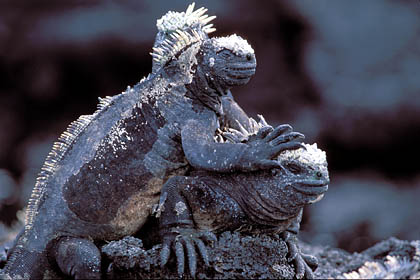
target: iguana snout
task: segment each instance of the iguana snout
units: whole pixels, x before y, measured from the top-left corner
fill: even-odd
[[[253,49],[246,40],[235,34],[230,36],[209,39],[203,44],[204,55],[203,68],[205,73],[208,73],[210,81],[218,87],[223,89],[227,89],[233,86],[242,85],[246,84],[255,73],[256,69],[256,57]]]
[[[325,152],[324,152],[317,148],[316,144],[311,145],[303,144],[305,146],[300,149],[293,151],[286,151],[278,157],[284,167],[283,172],[288,181],[286,185],[293,190],[296,201],[300,204],[308,204],[316,202],[320,200],[328,189],[328,184],[330,183],[328,169]]]

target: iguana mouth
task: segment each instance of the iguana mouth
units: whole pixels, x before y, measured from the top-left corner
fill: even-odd
[[[329,181],[327,180],[304,180],[297,183],[298,184],[293,184],[292,187],[297,191],[304,194],[309,195],[320,195],[324,193],[328,190],[328,185]]]
[[[228,74],[227,76],[232,79],[241,80],[251,79],[249,78],[253,75],[236,75]]]
[[[255,64],[251,66],[244,66],[228,67],[228,71],[229,71],[228,75],[231,76],[235,76],[239,77],[248,78],[254,75],[256,70]]]
[[[238,68],[240,67],[237,67],[233,68],[229,68],[229,73],[227,73],[227,77],[235,84],[241,85],[242,84],[246,84],[255,73],[255,67],[244,67]]]

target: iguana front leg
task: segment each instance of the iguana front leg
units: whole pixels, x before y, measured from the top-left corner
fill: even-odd
[[[288,254],[288,262],[293,262],[295,266],[296,278],[301,279],[305,277],[307,279],[313,279],[314,275],[313,271],[318,267],[318,261],[316,257],[302,253],[299,248],[298,243],[297,235],[299,231],[301,222],[303,209],[302,209],[299,214],[286,231],[282,232],[281,236],[287,244],[289,253]]]
[[[162,238],[162,242],[163,246],[160,254],[162,268],[168,262],[172,248],[175,253],[177,261],[177,271],[180,278],[184,274],[185,268],[185,255],[188,259],[188,265],[191,276],[195,276],[197,264],[197,256],[195,247],[197,247],[199,253],[205,265],[208,266],[209,262],[206,246],[203,241],[212,242],[217,240],[216,236],[212,233],[208,231],[201,231],[196,229],[193,220],[191,209],[188,204],[188,200],[185,188],[195,183],[190,178],[181,176],[176,176],[169,179],[165,184],[162,190],[162,195],[159,203],[160,227],[160,234]]]
[[[65,275],[73,277],[76,279],[101,279],[101,255],[99,250],[94,243],[89,240],[75,237],[62,237],[49,249],[49,253],[54,259],[58,266]]]
[[[282,168],[278,161],[272,159],[285,150],[300,149],[301,144],[292,140],[303,138],[303,134],[291,132],[291,127],[287,125],[282,125],[274,129],[269,126],[261,128],[255,139],[248,144],[238,143],[215,143],[213,138],[217,127],[218,129],[216,120],[201,120],[189,119],[181,130],[181,134],[182,146],[186,157],[190,164],[195,168],[203,170],[221,172],[228,172],[235,171],[246,172],[264,169],[277,168]]]

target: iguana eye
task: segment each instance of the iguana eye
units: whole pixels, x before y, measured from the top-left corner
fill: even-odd
[[[275,176],[279,174],[280,173],[280,169],[276,168],[273,168],[272,170],[271,168],[271,172],[272,176]]]
[[[321,178],[322,177],[322,173],[320,171],[316,172],[316,174],[317,178]]]
[[[226,58],[232,55],[231,51],[227,49],[221,49],[223,50],[216,51],[216,54],[224,58]]]
[[[291,172],[295,174],[297,174],[301,173],[302,170],[301,167],[293,163],[290,163],[286,165],[286,168]]]

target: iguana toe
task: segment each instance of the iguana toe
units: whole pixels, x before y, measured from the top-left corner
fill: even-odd
[[[185,257],[184,253],[184,249],[181,243],[177,241],[176,241],[174,246],[175,248],[175,253],[177,260],[177,272],[180,277],[182,277],[184,273]]]
[[[312,270],[316,270],[317,266],[318,268],[319,263],[318,259],[314,256],[306,254],[301,253],[301,255],[304,260]]]
[[[304,135],[298,132],[290,132],[290,133],[279,136],[271,141],[269,142],[274,146],[284,143],[285,143],[298,139],[304,139],[305,137]]]
[[[265,140],[268,141],[275,140],[273,139],[277,138],[282,135],[282,134],[291,132],[292,128],[290,125],[284,124],[286,125],[280,125],[277,127],[265,137]]]
[[[194,229],[181,229],[177,228],[175,231],[179,234],[169,233],[163,239],[163,246],[160,254],[161,264],[162,268],[168,262],[170,255],[170,247],[174,249],[177,262],[177,272],[180,277],[184,276],[185,268],[185,260],[187,254],[188,267],[191,277],[195,276],[197,269],[197,264],[198,260],[197,255],[197,250],[205,265],[209,266],[209,259],[206,246],[203,241],[213,242],[217,239],[213,233],[209,232],[201,232]]]
[[[312,255],[303,254],[300,250],[298,246],[297,240],[295,235],[288,232],[284,232],[283,237],[288,247],[289,255],[288,262],[292,262],[295,266],[296,278],[301,279],[305,278],[308,279],[313,279],[314,275],[313,270],[315,270],[318,264],[318,260]]]
[[[265,126],[261,128],[260,128],[257,133],[257,138],[259,139],[263,139],[270,133],[274,130],[272,126]]]

